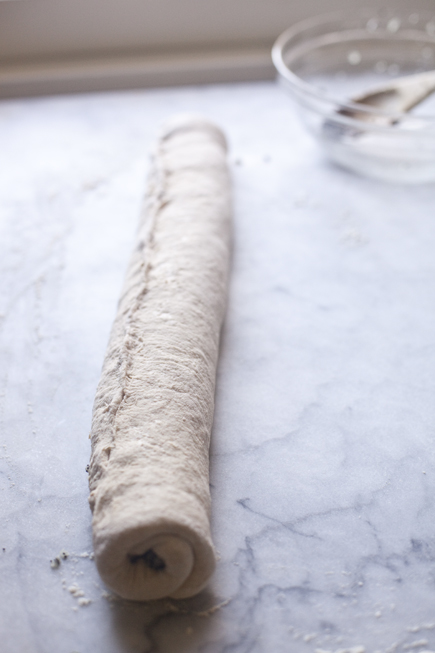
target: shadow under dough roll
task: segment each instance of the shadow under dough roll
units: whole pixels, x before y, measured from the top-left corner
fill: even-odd
[[[122,597],[134,600],[189,597],[202,590],[214,569],[215,559],[210,533],[209,444],[213,416],[215,380],[220,330],[225,310],[229,257],[231,205],[225,138],[217,126],[198,118],[184,118],[169,122],[157,144],[144,213],[110,339],[94,405],[91,436],[92,452],[89,469],[90,503],[93,514],[93,538],[96,563],[103,581]]]

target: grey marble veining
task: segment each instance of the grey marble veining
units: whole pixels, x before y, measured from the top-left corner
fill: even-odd
[[[0,640],[3,653],[313,653],[320,651],[358,653],[421,653],[435,649],[435,188],[431,186],[405,188],[362,179],[326,164],[299,124],[289,99],[273,84],[265,83],[8,101],[0,103],[0,266],[1,270],[0,441]],[[221,560],[209,589],[195,599],[138,604],[118,600],[101,585],[92,557],[86,466],[89,455],[88,435],[93,397],[136,226],[148,168],[148,153],[160,121],[177,111],[202,112],[222,125],[230,140],[235,196],[233,274],[219,369],[211,462],[214,538]],[[63,549],[69,554],[56,570],[49,563]]]

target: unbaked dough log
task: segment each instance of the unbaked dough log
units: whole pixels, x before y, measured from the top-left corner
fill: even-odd
[[[193,596],[203,588],[214,569],[215,557],[210,533],[209,444],[213,415],[215,379],[220,329],[224,314],[229,260],[230,204],[230,185],[227,167],[225,138],[217,127],[202,119],[186,118],[169,123],[158,142],[145,209],[110,340],[95,400],[91,435],[92,451],[89,473],[95,558],[99,572],[106,584],[122,597],[134,600],[149,600],[167,596],[178,598]]]

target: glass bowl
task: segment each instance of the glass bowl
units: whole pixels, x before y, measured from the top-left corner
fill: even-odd
[[[419,183],[435,181],[435,94],[409,113],[392,113],[349,100],[395,78],[435,69],[435,14],[429,15],[417,12],[413,3],[413,10],[406,12],[385,12],[376,13],[362,10],[351,14],[339,13],[321,16],[298,23],[284,32],[277,40],[271,53],[280,81],[292,92],[304,123],[333,161],[360,174],[393,182]]]

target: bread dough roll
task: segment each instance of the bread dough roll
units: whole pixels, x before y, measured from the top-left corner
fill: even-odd
[[[169,123],[158,141],[145,209],[109,343],[94,406],[91,437],[92,451],[89,474],[95,558],[100,575],[106,584],[122,597],[134,600],[145,600],[165,597],[184,598],[196,594],[204,587],[214,568],[215,558],[210,532],[209,445],[213,414],[215,380],[220,330],[224,314],[229,263],[230,207],[230,185],[226,159],[226,143],[222,132],[212,124],[199,118],[184,118]]]

